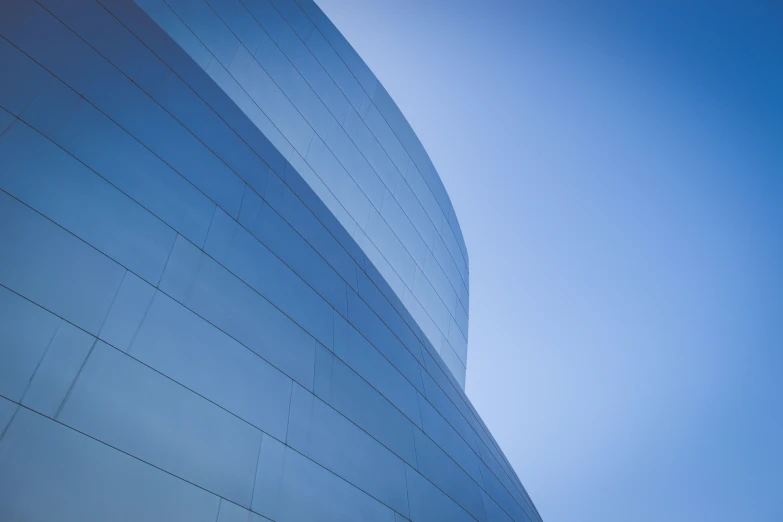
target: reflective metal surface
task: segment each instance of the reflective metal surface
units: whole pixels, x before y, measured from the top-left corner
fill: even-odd
[[[143,1],[117,0],[8,0],[0,3],[0,270],[0,520],[291,521],[536,521],[541,520],[517,477],[462,390],[465,351],[455,346],[467,333],[467,258],[450,202],[420,144],[382,87],[313,3],[278,0]]]
[[[406,306],[463,388],[467,360],[468,306],[468,255],[454,211],[442,183],[421,144],[388,94],[346,41],[311,0],[138,0],[138,4],[197,62],[265,134],[285,158],[289,159],[364,251]]]

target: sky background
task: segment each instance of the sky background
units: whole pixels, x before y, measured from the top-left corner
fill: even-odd
[[[467,393],[511,461],[546,522],[783,521],[783,2],[672,2],[389,0],[316,0],[391,93],[427,149],[453,201],[469,249],[471,298]]]

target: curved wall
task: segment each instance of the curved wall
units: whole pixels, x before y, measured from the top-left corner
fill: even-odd
[[[219,521],[436,521],[523,522],[540,520],[532,501],[460,386],[405,305],[365,252],[302,175],[226,92],[138,6],[128,0],[6,0],[0,4],[0,219],[0,489],[0,520]]]
[[[432,163],[402,114],[368,68],[312,0],[136,0],[139,5],[208,73],[296,168],[365,252],[417,321],[463,388],[467,358],[468,310],[468,256],[451,202]]]

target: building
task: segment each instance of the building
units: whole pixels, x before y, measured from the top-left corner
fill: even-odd
[[[531,499],[464,393],[468,324],[468,255],[451,202],[424,149],[387,92],[312,0],[5,0],[0,7],[0,392],[0,520],[300,521],[540,521]]]

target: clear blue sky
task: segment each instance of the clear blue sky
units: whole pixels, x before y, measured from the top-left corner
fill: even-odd
[[[649,1],[645,2],[398,0],[316,0],[387,87],[427,149],[453,201],[470,252],[471,298],[467,392],[518,472],[546,522],[783,521],[783,2]]]

